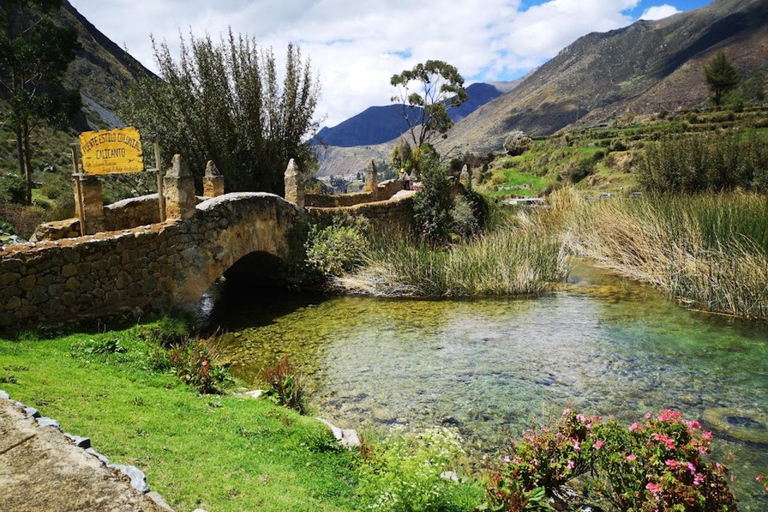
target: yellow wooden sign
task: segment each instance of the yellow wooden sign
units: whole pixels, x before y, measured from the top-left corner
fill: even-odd
[[[83,172],[88,175],[97,175],[135,173],[145,171],[139,131],[131,126],[120,129],[106,131],[86,132],[82,133],[79,138],[82,157]]]

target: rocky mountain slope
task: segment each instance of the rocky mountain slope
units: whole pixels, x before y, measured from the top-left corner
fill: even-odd
[[[768,0],[716,0],[707,6],[657,21],[639,21],[627,27],[605,33],[593,33],[579,39],[531,75],[516,88],[483,106],[454,127],[448,139],[439,148],[481,151],[500,148],[504,135],[515,128],[533,135],[548,135],[577,122],[594,123],[626,112],[645,113],[684,106],[695,106],[706,100],[708,93],[702,77],[703,65],[721,49],[733,60],[743,74],[766,66],[768,62]]]

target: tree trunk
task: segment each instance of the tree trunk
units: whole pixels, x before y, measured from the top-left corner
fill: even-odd
[[[19,169],[19,175],[24,178],[25,175],[25,164],[22,134],[21,126],[19,122],[15,122],[15,128],[16,142],[17,154]]]
[[[28,121],[24,121],[22,128],[24,151],[26,187],[26,193],[25,202],[27,206],[32,206],[32,164],[31,159],[32,155],[29,138],[30,137]]]

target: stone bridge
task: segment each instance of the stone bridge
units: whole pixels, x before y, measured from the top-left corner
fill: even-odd
[[[325,218],[338,208],[303,208],[303,195],[292,164],[286,173],[287,200],[269,193],[223,193],[223,182],[217,178],[215,190],[210,187],[211,179],[206,178],[206,191],[217,197],[196,199],[192,177],[176,156],[173,167],[164,177],[167,221],[77,237],[59,238],[55,226],[46,231],[53,239],[8,247],[0,251],[0,330],[71,322],[121,314],[136,316],[157,313],[197,301],[217,279],[244,261],[253,270],[274,270],[270,262],[289,258],[295,228],[309,216]],[[410,201],[392,200],[352,206],[353,213],[365,214],[366,207],[370,216],[409,215]],[[147,218],[147,209],[133,201],[125,204],[127,218]],[[65,234],[70,232],[77,220],[56,223]],[[156,208],[157,194],[139,200]],[[121,224],[102,214],[100,223],[114,226]],[[91,222],[98,212],[90,207]],[[104,207],[98,195],[97,210]],[[82,206],[88,212],[89,204]]]

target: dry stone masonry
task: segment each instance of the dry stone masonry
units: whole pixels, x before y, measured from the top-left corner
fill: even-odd
[[[223,179],[211,161],[206,170],[205,193],[216,197],[198,199],[194,193],[194,179],[180,156],[176,155],[164,179],[167,221],[160,223],[156,194],[127,200],[104,207],[99,182],[83,180],[86,227],[101,226],[102,232],[80,237],[78,219],[43,225],[37,230],[37,239],[42,241],[0,248],[0,330],[62,323],[122,314],[136,316],[160,312],[197,301],[210,286],[243,257],[256,253],[267,254],[284,261],[288,258],[293,229],[309,217],[326,222],[339,213],[364,216],[376,223],[407,228],[413,223],[413,192],[402,190],[403,182],[392,180],[378,184],[373,176],[366,181],[375,186],[362,194],[338,196],[322,205],[303,208],[305,195],[298,166],[292,159],[285,173],[286,199],[267,193],[233,193],[221,195],[224,188]],[[375,177],[375,166],[369,165],[369,170]]]

